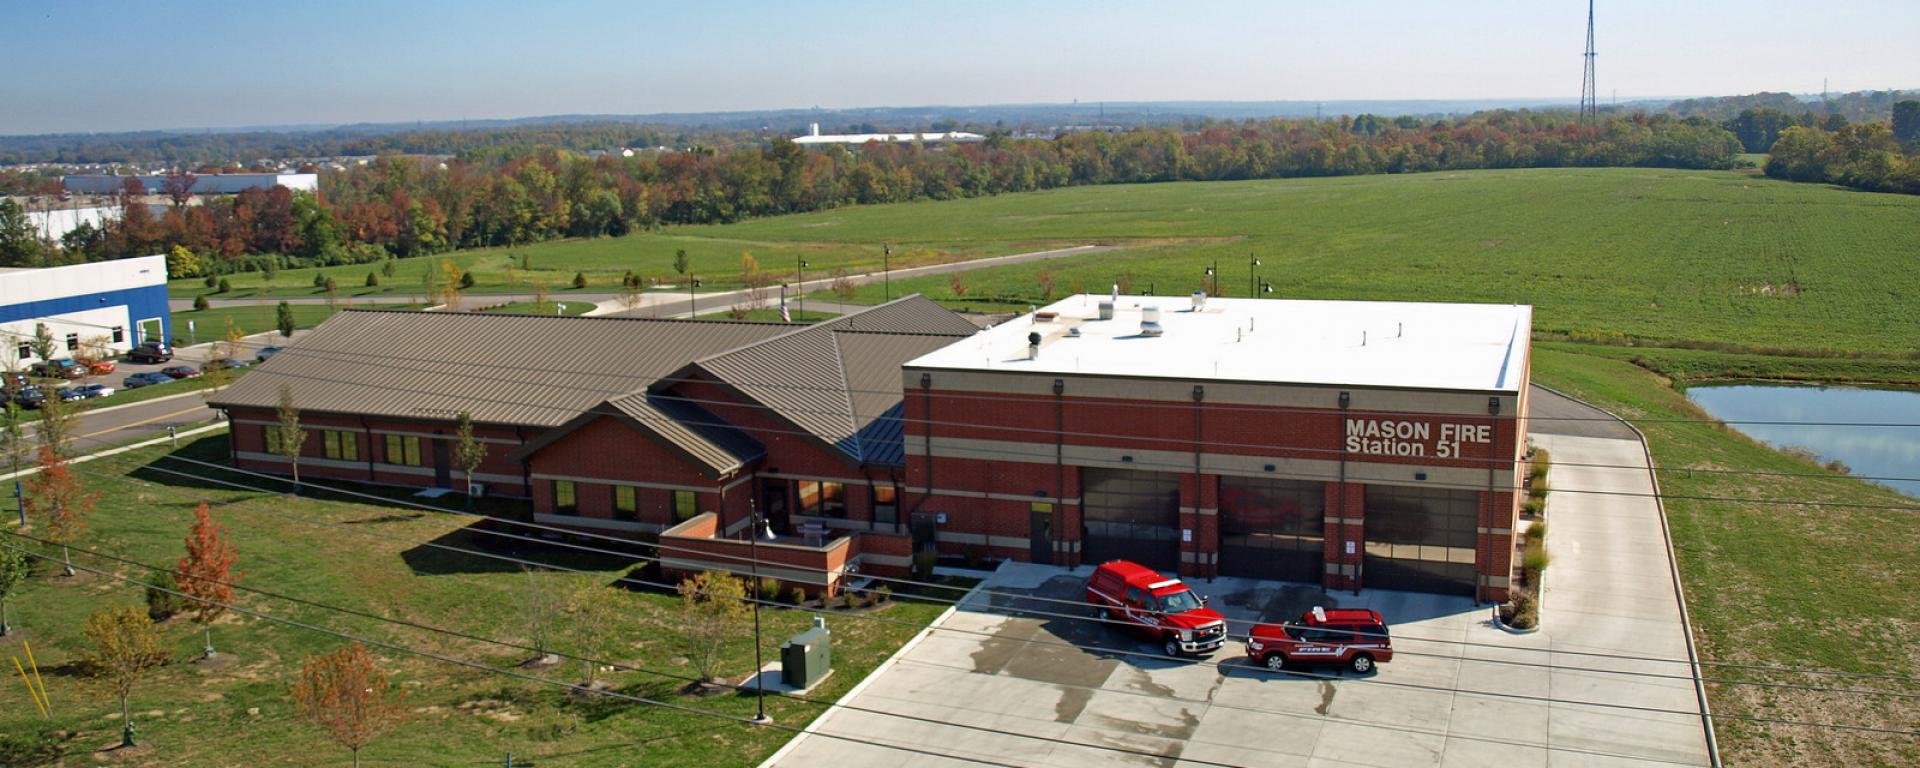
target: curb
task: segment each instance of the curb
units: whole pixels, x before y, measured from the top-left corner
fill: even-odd
[[[986,583],[983,579],[952,605],[947,608],[925,627],[866,675],[862,680],[831,704],[826,712],[815,718],[771,755],[759,764],[756,768],[771,768],[812,734],[816,733],[835,711],[859,694],[882,673],[894,666],[899,659],[933,633],[937,627],[953,615],[961,605],[971,601]]]

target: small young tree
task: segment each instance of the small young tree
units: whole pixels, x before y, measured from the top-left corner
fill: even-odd
[[[370,271],[367,275],[363,285],[370,288],[380,286],[379,276],[374,272]]]
[[[858,288],[843,268],[834,270],[830,284],[830,291],[843,302],[851,302],[857,294]]]
[[[643,300],[644,292],[639,283],[637,278],[624,282],[618,294],[618,301],[627,311],[631,311],[638,307]]]
[[[740,267],[742,278],[747,284],[752,285],[758,281],[760,267],[756,259],[750,251],[743,251],[740,260]]]
[[[954,272],[949,274],[948,280],[951,291],[955,297],[964,297],[968,292],[969,288],[963,274],[958,272]]]
[[[324,655],[308,657],[303,663],[299,678],[292,687],[292,697],[299,715],[322,729],[338,744],[350,750],[354,767],[359,768],[359,753],[375,738],[404,719],[405,711],[399,694],[392,690],[387,675],[378,669],[375,658],[364,646],[357,643]]]
[[[750,616],[750,608],[746,600],[746,589],[743,581],[725,572],[705,571],[681,581],[677,589],[684,605],[679,624],[688,657],[702,682],[712,681],[728,641],[740,635]]]
[[[295,406],[290,386],[282,383],[278,390],[278,399],[276,410],[278,423],[277,436],[269,449],[286,458],[290,463],[294,495],[298,494],[299,485],[298,466],[301,452],[308,435],[301,426],[299,410]]]
[[[549,314],[552,310],[549,293],[545,281],[541,280],[532,280],[534,309],[536,314]]]
[[[34,333],[31,339],[27,342],[30,349],[39,361],[51,361],[56,351],[56,342],[51,331],[45,323],[36,323]]]
[[[210,307],[210,303],[205,295],[195,295],[192,306],[194,311],[207,311]]]
[[[463,271],[460,276],[458,283],[459,287],[464,290],[473,288],[476,284],[476,280],[473,275],[473,271]]]
[[[588,284],[588,280],[583,272],[576,272],[571,284],[574,289],[582,289],[586,288]]]
[[[462,469],[467,480],[466,499],[466,507],[470,512],[473,507],[473,497],[474,475],[479,466],[485,461],[488,452],[486,445],[475,437],[473,424],[470,414],[462,410],[458,415],[458,422],[454,455],[455,460]]]
[[[143,610],[135,606],[99,609],[89,616],[83,632],[89,644],[81,656],[92,675],[107,679],[113,686],[123,714],[123,747],[136,746],[129,702],[133,687],[146,671],[165,662],[166,656],[158,630]]]
[[[384,262],[381,271],[382,276],[388,278],[392,278],[396,276],[397,270],[397,263],[390,255]]]
[[[565,623],[571,630],[571,644],[581,656],[586,657],[586,687],[593,688],[597,671],[596,659],[603,659],[617,651],[621,637],[617,629],[626,616],[620,599],[624,596],[623,592],[593,583],[584,583],[568,595],[565,607]]]
[[[63,546],[63,575],[74,576],[68,548],[85,530],[87,516],[98,502],[99,492],[89,492],[71,471],[64,457],[44,443],[38,453],[38,470],[26,483],[23,503],[29,515],[44,515],[47,519],[47,538]]]
[[[0,448],[13,475],[18,476],[22,465],[32,448],[24,432],[24,411],[11,397],[12,393],[8,391],[4,409],[4,424],[0,431]]]
[[[50,447],[59,455],[66,456],[70,453],[71,433],[75,426],[77,407],[61,400],[54,389],[55,383],[49,382],[42,385],[43,400],[36,416],[37,434],[42,445]]]
[[[230,282],[227,278],[223,277],[218,280],[216,291],[218,293],[224,294],[229,293],[233,290]]]
[[[235,548],[225,539],[222,527],[211,518],[209,504],[201,503],[194,509],[195,522],[186,540],[186,553],[177,564],[175,581],[179,591],[196,602],[192,606],[194,620],[202,625],[205,636],[204,658],[212,659],[215,654],[210,635],[211,624],[224,612],[233,599],[233,583],[243,575],[232,569],[238,558]]]
[[[262,268],[263,287],[270,288],[277,276],[278,268],[277,258],[269,258],[263,263]]]
[[[685,249],[677,249],[673,263],[673,267],[677,273],[683,276],[687,275],[691,268],[691,258]]]
[[[533,569],[522,566],[523,577],[517,590],[516,600],[519,616],[528,639],[538,655],[537,661],[542,664],[558,663],[558,658],[551,653],[552,644],[565,604],[565,596],[555,589],[553,584],[543,584]]]
[[[11,631],[7,610],[7,601],[15,589],[25,580],[29,573],[29,566],[27,556],[19,551],[11,548],[0,548],[0,637],[4,637]]]
[[[276,322],[279,333],[285,338],[290,338],[296,327],[296,322],[294,313],[289,302],[280,300],[276,308]]]
[[[1050,301],[1054,294],[1056,287],[1055,275],[1050,267],[1041,267],[1036,274],[1036,282],[1040,288],[1043,301]]]

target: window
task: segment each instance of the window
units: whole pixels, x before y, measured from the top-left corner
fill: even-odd
[[[697,513],[697,503],[696,494],[692,491],[673,491],[673,507],[676,520],[684,521],[693,518]]]
[[[65,346],[68,351],[76,351],[81,347],[78,333],[68,333],[65,338]]]
[[[420,438],[416,436],[396,435],[390,434],[385,436],[385,463],[408,466],[421,466]]]
[[[125,340],[125,328],[122,326],[116,326],[111,328],[111,341],[114,343],[123,343]]]
[[[618,519],[637,520],[637,490],[634,486],[620,485],[614,485],[613,492],[614,510]]]
[[[845,488],[843,483],[811,481],[798,481],[800,511],[802,515],[835,517],[844,518],[846,514]]]
[[[17,357],[22,360],[31,359],[33,356],[33,350],[31,345],[27,343],[20,343],[17,348]]]
[[[578,509],[575,482],[568,480],[553,480],[554,504],[555,513],[563,515],[578,515]]]
[[[354,434],[347,432],[329,430],[322,432],[326,458],[350,461],[358,461],[357,441]]]
[[[877,523],[892,525],[897,524],[898,514],[897,487],[889,485],[873,486],[873,520]]]

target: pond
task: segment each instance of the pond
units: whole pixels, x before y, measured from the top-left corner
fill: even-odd
[[[1920,425],[1920,391],[1757,384],[1726,384],[1688,387],[1686,395],[1707,412],[1756,439],[1777,447],[1796,447],[1810,450],[1824,461],[1839,460],[1861,477],[1889,478],[1877,482],[1920,499],[1920,428],[1884,425]]]

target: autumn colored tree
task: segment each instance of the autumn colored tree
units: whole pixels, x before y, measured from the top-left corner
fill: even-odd
[[[269,449],[287,459],[290,465],[292,480],[292,493],[297,496],[299,488],[298,466],[303,447],[309,434],[301,427],[300,413],[295,405],[290,385],[280,384],[276,412],[278,424],[269,436]]]
[[[465,273],[450,259],[440,259],[439,276],[431,283],[438,286],[438,295],[432,298],[449,310],[459,310],[462,302],[461,281]]]
[[[469,511],[473,509],[474,479],[476,470],[485,460],[488,454],[486,445],[475,437],[473,421],[469,412],[461,411],[458,415],[454,456],[456,462],[462,469],[467,480],[466,499],[466,506]]]
[[[136,746],[129,702],[133,687],[148,670],[165,663],[166,655],[159,632],[144,610],[134,605],[100,609],[90,615],[82,632],[90,645],[82,653],[82,658],[91,674],[106,679],[112,684],[123,714],[123,747]]]
[[[29,515],[42,515],[46,516],[47,538],[63,546],[64,576],[74,575],[68,548],[85,530],[87,516],[98,502],[100,493],[88,491],[70,469],[65,458],[48,446],[43,444],[38,452],[37,471],[25,484],[23,504]]]
[[[162,177],[162,188],[165,195],[171,200],[173,207],[177,209],[182,208],[192,199],[193,194],[192,190],[200,177],[181,169],[176,169]]]
[[[232,568],[237,561],[237,550],[226,540],[222,527],[212,519],[209,504],[201,503],[194,509],[195,522],[186,540],[186,555],[181,558],[176,566],[175,579],[178,590],[195,601],[193,608],[194,620],[202,624],[205,635],[204,658],[211,659],[215,655],[210,633],[211,624],[224,612],[233,599],[233,583],[243,575]]]
[[[677,589],[682,601],[682,608],[678,624],[689,660],[703,683],[712,680],[728,643],[741,634],[750,617],[744,581],[725,572],[707,571],[692,576],[680,582]]]
[[[350,750],[355,768],[360,765],[360,752],[377,737],[403,720],[405,715],[401,694],[392,689],[388,676],[378,668],[375,657],[364,646],[356,643],[327,654],[309,657],[303,663],[299,678],[292,687],[292,697],[299,715],[323,730],[338,744]]]

